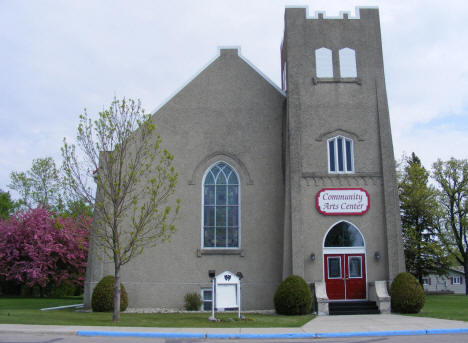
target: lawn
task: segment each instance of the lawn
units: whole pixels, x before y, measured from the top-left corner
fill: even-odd
[[[426,295],[426,301],[424,306],[420,313],[414,315],[414,316],[427,317],[456,320],[468,321],[468,296],[462,295]]]
[[[77,304],[82,303],[82,299],[77,297],[67,298],[0,298],[0,323],[56,325],[105,326],[174,327],[196,327],[200,328],[207,327],[229,328],[246,327],[299,327],[314,318],[314,315],[296,316],[289,316],[254,314],[245,314],[248,320],[213,322],[208,321],[209,313],[142,314],[121,314],[121,321],[117,323],[112,323],[112,313],[96,313],[76,312],[72,309],[67,309],[48,311],[40,311],[40,308]],[[237,313],[225,313],[215,315],[225,320],[237,317]]]

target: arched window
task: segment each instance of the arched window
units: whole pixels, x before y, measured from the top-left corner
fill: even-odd
[[[353,78],[357,77],[356,63],[355,52],[353,49],[348,48],[344,48],[339,50],[340,72],[340,77],[343,78]]]
[[[342,136],[338,136],[328,140],[328,150],[329,172],[332,173],[347,173],[354,172],[353,142],[351,139]]]
[[[357,228],[352,224],[348,222],[343,221],[336,224],[328,233],[325,239],[324,247],[364,247],[364,241],[361,234]]]
[[[204,248],[239,248],[239,212],[240,208],[239,187],[239,178],[236,172],[231,166],[224,162],[218,162],[210,168],[205,175],[203,183],[203,197],[202,201],[203,219],[203,231],[202,244]]]
[[[316,75],[318,78],[322,78],[320,77],[328,78],[326,77],[333,78],[333,74],[332,51],[329,49],[323,47],[319,49],[315,49]]]

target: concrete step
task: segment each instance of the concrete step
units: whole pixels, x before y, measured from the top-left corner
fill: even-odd
[[[379,314],[380,312],[375,302],[369,301],[359,301],[355,302],[352,301],[348,302],[329,302],[329,314],[333,315],[370,314]]]

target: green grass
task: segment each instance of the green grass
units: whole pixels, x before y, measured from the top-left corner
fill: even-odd
[[[203,313],[148,314],[121,314],[121,321],[117,323],[112,323],[112,313],[94,313],[76,312],[72,309],[68,309],[48,311],[40,311],[40,308],[77,304],[82,303],[82,299],[78,297],[69,297],[67,298],[0,298],[0,323],[9,324],[69,325],[86,326],[124,326],[155,327],[196,327],[200,328],[209,327],[227,328],[250,327],[299,327],[314,318],[314,315],[292,316],[249,314],[244,315],[251,320],[233,321],[211,322],[207,319],[211,314],[207,312]],[[215,314],[217,318],[236,318],[238,313]]]
[[[468,296],[462,295],[426,295],[426,301],[424,306],[420,313],[412,315],[414,316],[427,317],[446,319],[468,321]]]

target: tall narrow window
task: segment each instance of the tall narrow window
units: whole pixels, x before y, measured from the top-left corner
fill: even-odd
[[[347,173],[354,172],[353,144],[352,140],[342,136],[338,136],[328,140],[328,152],[329,168],[329,172],[334,173]]]
[[[234,169],[225,162],[218,162],[208,170],[205,176],[203,186],[203,248],[239,248],[239,211],[240,207],[239,188],[239,179]]]
[[[322,78],[333,77],[332,51],[329,49],[322,47],[322,48],[315,50],[316,70],[316,75],[318,78]]]
[[[355,52],[353,49],[348,48],[344,48],[339,50],[340,73],[340,77],[343,78],[353,78],[357,77],[356,63]]]

